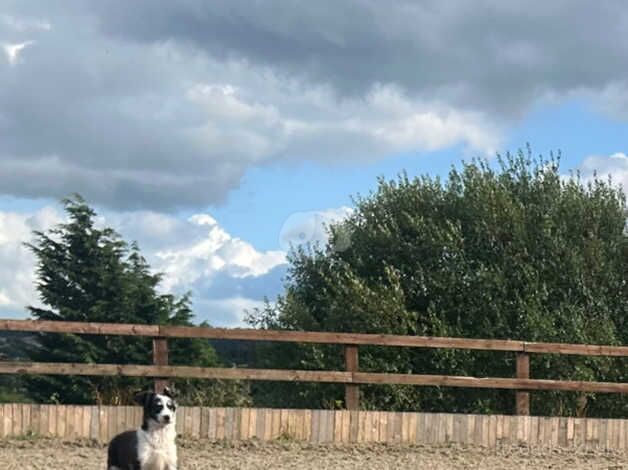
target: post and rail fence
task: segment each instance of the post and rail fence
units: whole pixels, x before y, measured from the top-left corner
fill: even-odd
[[[116,375],[155,378],[155,388],[162,388],[169,379],[180,378],[339,383],[345,385],[345,405],[348,410],[359,410],[359,386],[366,384],[393,384],[500,389],[515,390],[515,415],[529,416],[529,391],[540,390],[615,393],[628,393],[628,383],[536,379],[530,378],[530,354],[550,354],[628,357],[628,346],[616,346],[529,342],[513,340],[452,338],[374,334],[219,328],[134,324],[128,324],[0,319],[0,331],[105,335],[143,336],[153,338],[153,365],[62,363],[11,361],[0,361],[0,374],[112,376]],[[232,368],[215,368],[168,365],[168,340],[172,338],[200,338],[218,340],[234,340],[332,344],[344,346],[345,370],[339,371]],[[515,378],[471,377],[462,376],[359,372],[359,346],[374,346],[458,349],[509,352],[516,354]]]

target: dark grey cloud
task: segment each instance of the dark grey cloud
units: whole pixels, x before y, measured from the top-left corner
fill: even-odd
[[[98,2],[102,29],[112,35],[147,42],[169,39],[190,43],[216,57],[240,57],[278,69],[289,75],[297,74],[317,82],[323,81],[347,94],[364,93],[376,83],[395,83],[412,93],[431,96],[436,95],[450,103],[512,115],[520,112],[545,93],[562,93],[582,89],[601,89],[616,82],[625,82],[628,70],[628,43],[622,39],[628,31],[628,7],[624,1],[609,1],[599,5],[583,0],[560,0],[551,2],[499,0],[422,0],[395,0],[387,2],[376,0],[326,0],[314,2],[224,0],[216,1],[161,2],[142,0],[124,14],[126,1]]]
[[[94,202],[117,209],[176,210],[220,202],[239,182],[247,168],[282,159],[348,160],[381,158],[396,152],[437,149],[461,143],[473,149],[490,153],[498,147],[504,128],[538,100],[582,93],[619,118],[628,116],[621,108],[628,95],[628,44],[624,39],[628,23],[628,9],[623,2],[604,2],[604,8],[582,1],[529,2],[499,1],[383,1],[255,2],[235,0],[174,2],[153,0],[91,2],[7,1],[0,8],[0,193],[30,198],[63,196],[78,191]]]

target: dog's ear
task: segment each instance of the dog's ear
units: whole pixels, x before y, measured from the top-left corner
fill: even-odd
[[[151,394],[151,392],[147,391],[143,391],[136,393],[134,396],[134,401],[138,404],[142,406],[145,406],[148,398]]]
[[[176,396],[176,394],[173,389],[172,389],[168,387],[164,387],[163,391],[163,395],[164,395],[174,400]]]

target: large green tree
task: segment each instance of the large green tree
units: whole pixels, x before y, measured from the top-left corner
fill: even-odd
[[[559,158],[536,158],[523,152],[490,162],[478,159],[450,171],[447,181],[425,176],[412,179],[403,174],[395,181],[380,180],[377,190],[368,197],[357,198],[355,211],[347,220],[330,228],[330,241],[324,246],[294,250],[285,292],[276,303],[253,313],[250,322],[263,328],[512,339],[595,344],[628,344],[628,247],[626,229],[626,203],[624,193],[608,181],[598,179],[585,185],[577,176],[566,179],[559,172]],[[514,355],[465,351],[361,347],[360,366],[366,371],[512,377],[514,373]],[[512,412],[514,392],[504,391],[386,386],[362,387],[362,404],[366,407],[403,410],[437,410],[471,412]],[[567,378],[589,380],[627,381],[628,369],[625,361],[574,357],[532,356],[532,376],[538,378]],[[335,347],[281,345],[268,347],[259,356],[264,364],[294,368],[323,369],[342,368],[342,351]],[[256,399],[260,404],[302,406],[333,406],[343,401],[341,386],[284,384],[279,388],[256,387]],[[574,414],[578,396],[558,393],[534,393],[532,412]],[[620,396],[589,396],[588,413],[628,416],[628,403]]]
[[[44,308],[29,307],[32,317],[43,320],[53,320],[150,324],[193,325],[189,298],[157,293],[161,276],[151,272],[136,243],[128,245],[112,228],[98,226],[95,219],[96,212],[78,195],[63,201],[68,220],[47,232],[35,232],[33,241],[27,245],[37,257],[37,290]],[[133,364],[150,364],[152,360],[151,338],[135,337],[62,334],[39,334],[34,346],[28,347],[28,357],[34,361]],[[133,393],[137,388],[150,385],[150,380],[124,377],[64,377],[44,376],[26,379],[26,386],[30,397],[40,402],[57,401],[63,403],[129,403]],[[214,350],[206,341],[178,339],[169,341],[169,359],[172,364],[216,366],[219,362]],[[242,397],[237,386],[219,387],[198,381],[185,380],[176,382],[184,400],[200,404],[217,397],[228,403],[232,399],[236,402]]]

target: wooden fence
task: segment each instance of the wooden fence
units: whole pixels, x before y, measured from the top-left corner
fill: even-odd
[[[628,347],[496,340],[342,333],[258,330],[252,329],[227,329],[198,327],[20,320],[0,320],[0,330],[10,331],[110,335],[148,336],[153,338],[153,365],[140,365],[22,362],[0,361],[0,374],[113,375],[152,377],[157,379],[155,385],[158,389],[170,378],[238,379],[242,380],[297,381],[340,383],[345,385],[345,405],[350,411],[359,409],[359,384],[404,384],[408,385],[511,389],[516,391],[515,412],[520,415],[529,415],[529,390],[553,390],[589,392],[628,393],[628,383],[530,379],[529,354],[563,354],[593,356],[628,356]],[[345,371],[336,371],[226,368],[209,368],[168,365],[168,338],[194,338],[335,344],[344,346]],[[516,355],[515,378],[483,378],[440,375],[402,374],[359,372],[359,346],[373,346],[443,348],[511,352]]]
[[[279,439],[289,439],[314,443],[353,443],[368,442],[441,445],[452,443],[484,446],[491,448],[504,444],[549,447],[568,447],[628,450],[628,420],[488,415],[331,410],[306,410],[179,407],[177,411],[177,433],[184,438],[218,440],[239,440],[256,439],[264,441]],[[91,439],[105,443],[118,432],[140,426],[142,411],[140,407],[112,406],[74,406],[54,405],[0,404],[0,437],[19,436],[48,436],[69,439]]]

